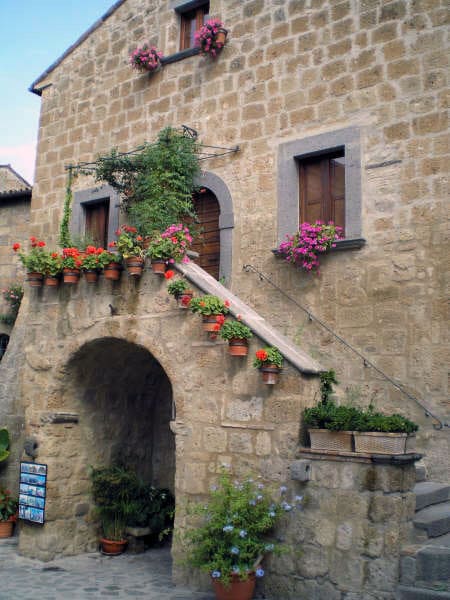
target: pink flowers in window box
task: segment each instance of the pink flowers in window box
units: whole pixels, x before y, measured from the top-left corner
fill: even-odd
[[[319,275],[319,254],[323,254],[335,246],[335,241],[341,239],[342,228],[335,225],[331,222],[325,224],[320,221],[316,221],[313,225],[307,222],[301,224],[299,230],[295,234],[286,236],[287,239],[278,246],[278,253],[284,256],[287,261],[300,267],[309,272],[316,271]]]
[[[157,48],[153,46],[149,47],[149,44],[145,44],[140,48],[136,48],[130,56],[130,65],[134,68],[140,71],[144,71],[153,72],[159,69],[160,65],[160,61],[163,57],[163,54],[157,50]]]
[[[195,46],[200,48],[202,54],[206,54],[212,57],[216,57],[225,44],[228,31],[223,27],[223,23],[217,19],[209,19],[195,34]]]

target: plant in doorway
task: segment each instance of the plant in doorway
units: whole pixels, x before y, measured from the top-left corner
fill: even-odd
[[[1,485],[0,486],[0,538],[12,537],[14,525],[16,518],[18,505],[17,498],[13,497],[10,491]]]

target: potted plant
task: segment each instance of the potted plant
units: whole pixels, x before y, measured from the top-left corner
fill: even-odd
[[[63,279],[64,283],[72,285],[78,283],[80,276],[80,271],[82,263],[82,258],[79,250],[75,247],[68,247],[62,249],[62,257]]]
[[[194,298],[190,301],[190,309],[193,313],[200,314],[202,317],[204,331],[217,333],[219,331],[225,320],[224,315],[228,314],[230,304],[228,300],[224,301],[214,295],[207,295],[209,294]]]
[[[287,240],[280,244],[277,250],[278,254],[285,257],[286,261],[300,267],[306,271],[311,272],[316,271],[319,275],[319,254],[323,254],[335,246],[335,241],[340,239],[342,228],[336,226],[331,222],[325,224],[320,221],[316,221],[313,225],[307,222],[301,224],[299,231],[292,235],[286,235]]]
[[[163,55],[156,47],[145,44],[143,46],[135,49],[130,56],[130,65],[135,69],[141,72],[154,72],[160,69],[161,65],[161,60]]]
[[[127,269],[130,276],[138,277],[142,275],[145,257],[144,238],[137,230],[135,226],[123,225],[115,232],[118,238],[115,244],[115,247],[120,255],[124,258]]]
[[[222,22],[218,19],[210,19],[196,32],[194,38],[195,46],[200,48],[201,53],[204,55],[208,55],[213,58],[217,57],[217,56],[225,45],[226,39],[228,32],[224,27]]]
[[[187,309],[193,296],[193,290],[189,288],[189,285],[185,279],[179,278],[169,282],[167,289],[169,294],[174,296],[180,308]],[[166,271],[165,276],[169,279],[171,278],[166,276],[172,271]]]
[[[14,325],[16,320],[24,292],[22,286],[15,284],[1,291],[4,299],[9,305],[9,312],[6,314],[0,314],[0,322],[10,325]]]
[[[303,501],[299,495],[292,504],[285,500],[286,488],[282,485],[278,497],[261,483],[251,478],[240,481],[234,480],[228,472],[223,471],[216,486],[212,488],[208,501],[191,508],[193,515],[200,519],[200,525],[184,534],[187,547],[186,565],[198,568],[211,576],[217,600],[248,600],[252,598],[255,585],[255,577],[265,576],[261,564],[265,555],[272,552],[278,553],[282,550],[280,543],[268,537],[283,513],[291,511]]]
[[[56,287],[58,286],[63,267],[62,266],[62,256],[57,252],[48,252],[44,252],[43,261],[44,259],[44,285],[48,287]]]
[[[271,346],[256,351],[253,366],[261,371],[263,383],[271,385],[278,383],[278,378],[283,366],[284,359],[279,350],[275,347]]]
[[[27,280],[31,287],[42,287],[45,269],[45,257],[46,253],[44,249],[46,245],[44,241],[38,239],[34,236],[29,237],[31,248],[28,253],[19,250],[22,248],[20,243],[14,243],[12,249],[17,252],[22,263],[27,271]]]
[[[127,525],[126,532],[131,535],[139,534],[139,536],[146,535],[151,536],[152,541],[160,542],[172,534],[175,509],[175,500],[173,495],[168,489],[155,487],[139,480],[137,489],[132,502],[133,509],[127,518]]]
[[[181,224],[173,224],[166,228],[164,232],[154,237],[150,242],[148,247],[147,254],[151,259],[151,263],[153,271],[160,274],[165,272],[167,264],[172,264],[176,262],[188,262],[187,252],[193,240],[188,228]]]
[[[111,252],[105,249],[99,256],[99,261],[103,267],[104,275],[105,279],[116,281],[120,279],[120,275],[122,270],[121,258],[118,254]],[[116,242],[112,242],[107,245],[112,248],[115,247]]]
[[[102,552],[109,555],[121,554],[125,549],[127,542],[125,532],[128,520],[135,510],[133,502],[139,491],[140,483],[137,477],[132,471],[120,466],[110,466],[112,467],[91,468],[90,476],[92,484],[92,494],[96,507],[96,513],[100,517],[104,536],[100,540]]]
[[[229,353],[234,356],[246,356],[248,353],[248,340],[253,336],[251,329],[240,321],[239,316],[238,316],[237,320],[227,320],[223,325],[220,331],[221,338],[229,342]]]
[[[374,454],[403,454],[414,449],[415,433],[418,429],[418,425],[407,418],[399,414],[394,414],[388,415],[375,411],[371,404],[366,411],[362,411],[354,427],[355,452],[360,452]]]
[[[87,283],[95,283],[98,281],[99,271],[102,267],[99,260],[99,256],[104,252],[104,248],[97,248],[94,246],[90,245],[86,247],[85,254],[82,258],[81,267],[82,272],[84,272],[86,279]]]
[[[17,499],[12,496],[10,491],[1,485],[0,486],[0,538],[6,538],[11,537],[13,533],[14,523],[16,522],[18,505]]]

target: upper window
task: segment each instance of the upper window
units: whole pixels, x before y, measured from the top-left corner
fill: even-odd
[[[201,28],[204,23],[209,19],[209,1],[203,3],[199,6],[188,11],[181,13],[180,49],[180,51],[195,47],[194,46],[194,40],[195,32]]]
[[[120,200],[118,195],[108,184],[103,186],[75,192],[73,198],[71,225],[71,234],[78,236],[84,236],[97,246],[106,248],[108,243],[115,240],[115,232],[119,225],[119,216]]]
[[[109,198],[99,202],[87,203],[83,205],[85,216],[85,231],[86,237],[92,241],[94,245],[106,248],[108,244],[109,203]]]
[[[305,222],[313,223],[319,221],[326,223],[331,221],[345,230],[345,150],[338,151],[297,161],[299,165],[299,207],[300,223]]]

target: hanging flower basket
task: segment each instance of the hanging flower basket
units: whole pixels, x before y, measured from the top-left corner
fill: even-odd
[[[46,275],[44,279],[44,285],[47,287],[57,287],[59,284],[59,277],[51,275]]]
[[[204,55],[208,55],[215,59],[225,45],[228,32],[223,26],[223,23],[217,19],[209,19],[195,34],[195,46],[200,48],[201,53]]]
[[[109,280],[116,281],[120,279],[120,276],[122,268],[121,264],[117,262],[111,262],[104,267],[104,277]]]
[[[273,385],[277,383],[279,378],[279,374],[281,373],[284,359],[278,348],[272,346],[257,350],[255,354],[255,358],[253,364],[254,367],[259,369],[262,375],[262,382],[265,384]]]
[[[34,272],[28,272],[27,275],[27,280],[31,288],[32,287],[42,287],[43,283],[44,276],[42,273]]]
[[[125,262],[127,267],[128,275],[134,277],[141,277],[143,272],[144,264],[144,258],[135,256],[133,257],[129,257],[125,259]]]
[[[63,268],[63,283],[73,285],[78,283],[80,278],[80,269],[67,268]]]
[[[93,269],[94,270],[88,270],[84,271],[85,277],[87,282],[90,283],[95,283],[98,281],[99,275],[98,271]]]
[[[145,44],[140,48],[136,48],[130,56],[130,65],[135,69],[141,72],[147,72],[152,73],[158,71],[161,67],[161,60],[163,55],[156,47]]]

